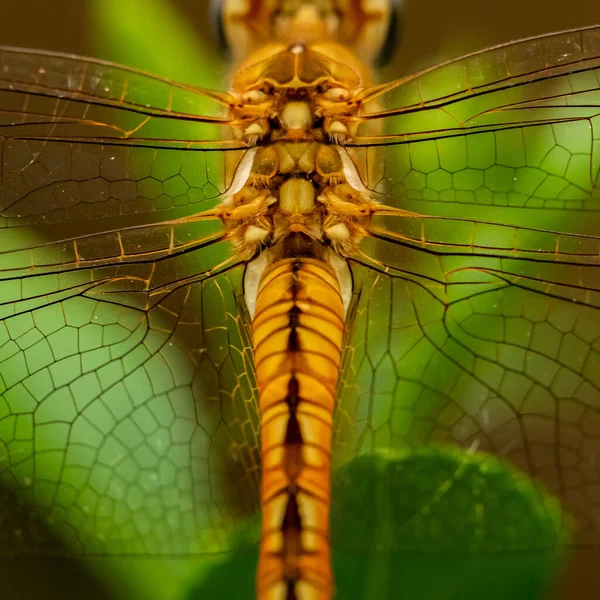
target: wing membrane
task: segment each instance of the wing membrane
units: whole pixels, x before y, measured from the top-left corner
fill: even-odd
[[[187,118],[207,122],[224,122],[226,103],[221,94],[177,83],[134,69],[99,60],[64,54],[0,46],[0,62],[2,70],[0,77],[0,89],[17,93],[29,93],[43,98],[70,99],[76,105],[82,105],[82,111],[92,110],[94,106],[118,107],[123,110],[148,116],[155,115],[175,119]]]
[[[249,338],[241,292],[241,268],[231,264],[221,266],[231,252],[217,223],[196,216],[215,205],[231,177],[232,163],[220,150],[232,147],[220,97],[116,66],[70,56],[4,49],[0,50],[0,133],[1,137],[0,248],[0,477],[32,514],[32,521],[47,521],[73,554],[199,554],[224,551],[235,525],[255,509],[258,489],[257,418]],[[54,553],[40,542],[37,551]]]
[[[552,87],[555,93],[568,93],[597,89],[597,78],[595,74],[600,62],[600,26],[586,28],[546,35],[504,44],[443,63],[414,75],[367,90],[361,96],[366,108],[367,119],[378,119],[388,116],[421,111],[423,108],[444,107],[462,100],[517,88],[529,89],[529,97],[521,91],[521,99],[541,100]],[[551,82],[558,79],[562,88]],[[508,100],[515,98],[508,93]],[[538,84],[528,88],[528,84]],[[505,102],[498,107],[509,104]]]
[[[600,447],[600,204],[600,28],[590,28],[506,45],[461,59],[380,88],[367,103],[368,115],[350,152],[367,188],[380,195],[383,202],[406,211],[403,216],[381,216],[372,224],[364,255],[353,266],[357,294],[340,390],[338,441],[342,454],[431,443],[447,443],[506,456],[557,494],[578,522],[577,544],[600,545],[600,501],[596,493],[600,475],[596,462]]]

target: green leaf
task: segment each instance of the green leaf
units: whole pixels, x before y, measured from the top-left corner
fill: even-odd
[[[496,457],[441,447],[429,447],[416,450],[380,452],[358,457],[340,468],[334,475],[331,523],[334,568],[338,598],[391,600],[399,597],[474,600],[542,598],[552,582],[552,576],[568,540],[570,524],[558,502],[527,477]]]

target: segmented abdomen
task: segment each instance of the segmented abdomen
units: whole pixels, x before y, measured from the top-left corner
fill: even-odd
[[[259,600],[329,600],[333,594],[329,544],[330,456],[333,409],[340,362],[344,322],[344,310],[337,278],[328,264],[314,259],[296,258],[276,262],[265,274],[260,285],[253,324],[255,357],[261,417],[263,474],[261,494],[262,512],[262,536],[257,586]]]

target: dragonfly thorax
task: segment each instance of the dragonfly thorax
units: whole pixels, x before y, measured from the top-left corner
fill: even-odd
[[[249,147],[235,167],[235,174],[219,214],[238,258],[249,262],[245,286],[247,304],[252,314],[260,279],[269,265],[289,256],[301,256],[329,262],[337,274],[346,308],[351,294],[351,280],[345,258],[356,254],[378,205],[364,186],[352,156],[346,148],[357,136],[366,91],[372,87],[372,77],[368,61],[340,36],[342,24],[349,23],[337,3],[294,0],[290,2],[277,2],[272,22],[279,28],[273,40],[254,49],[241,30],[231,41],[246,49],[236,53],[241,59],[231,84],[229,117],[234,137]],[[359,2],[361,7],[370,6],[378,16],[387,18],[386,2]],[[255,3],[255,7],[267,8],[267,4]],[[235,13],[234,3],[230,3],[231,15]]]
[[[354,187],[347,180],[359,180],[354,164],[343,147],[315,141],[303,142],[278,142],[249,150],[247,155],[252,161],[250,169],[240,190],[226,198],[221,207],[220,216],[237,255],[249,262],[246,275],[245,291],[247,304],[252,314],[261,277],[269,265],[289,256],[304,256],[329,262],[337,274],[346,309],[352,292],[351,279],[345,257],[357,253],[372,216],[377,210],[378,205],[369,194]]]
[[[354,187],[348,181],[360,181],[353,162],[344,148],[312,140],[299,142],[277,142],[247,151],[251,162],[248,172],[244,172],[244,160],[237,169],[244,182],[233,182],[240,189],[226,198],[223,202],[220,215],[238,255],[247,260],[263,251],[276,249],[289,234],[300,232],[320,243],[324,250],[330,247],[341,256],[349,256],[357,251],[371,217],[378,205],[367,192]]]
[[[344,258],[357,253],[369,223],[378,206],[364,187],[351,156],[341,143],[352,136],[351,114],[356,108],[348,103],[353,93],[335,81],[326,86],[300,89],[274,95],[258,89],[247,90],[242,96],[243,102],[236,110],[254,116],[250,123],[239,128],[238,136],[256,145],[248,150],[238,164],[229,195],[223,201],[220,216],[238,257],[248,261],[253,260],[248,271],[257,283],[267,266],[291,254],[300,255],[336,263],[337,272],[348,272]],[[345,273],[340,279],[340,285],[346,297],[345,289],[350,278]],[[247,295],[247,305],[252,307],[255,300]],[[258,283],[245,288],[257,289]]]
[[[275,44],[246,60],[234,81],[232,95],[235,99],[230,108],[234,137],[247,143],[250,148],[238,163],[229,194],[223,204],[221,217],[239,257],[247,261],[263,251],[274,257],[285,254],[286,237],[299,233],[321,245],[321,255],[329,248],[342,257],[356,253],[376,204],[362,184],[355,165],[344,145],[352,140],[358,126],[361,107],[360,93],[364,88],[364,79],[359,68],[350,61],[343,63],[333,58],[334,45],[323,44],[283,46]]]

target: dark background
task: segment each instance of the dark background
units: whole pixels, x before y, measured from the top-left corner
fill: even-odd
[[[600,3],[595,0],[508,0],[486,2],[481,0],[406,0],[403,14],[404,30],[390,75],[396,77],[436,63],[442,60],[514,39],[600,23]],[[0,4],[0,44],[47,49],[89,55],[99,55],[90,40],[86,12],[89,6],[89,0],[2,0]],[[555,597],[563,600],[584,600],[598,597],[600,588],[600,549],[574,551],[562,588]],[[208,34],[207,15],[208,0],[172,0],[184,13],[188,22],[204,35]],[[142,4],[148,10],[152,9],[153,0],[148,0]],[[163,52],[168,53],[170,48],[165,47]]]

